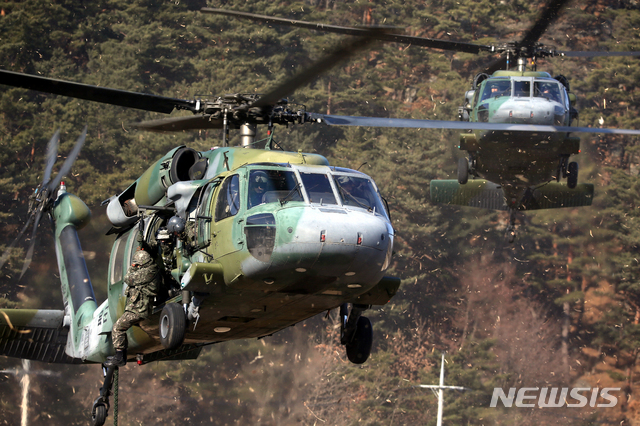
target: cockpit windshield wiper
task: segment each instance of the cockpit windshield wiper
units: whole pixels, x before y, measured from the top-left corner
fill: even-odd
[[[368,211],[372,211],[371,207],[361,202],[357,199],[351,194],[338,185],[338,188],[342,196],[345,200],[348,198],[352,200],[356,203],[361,207],[368,210]]]
[[[297,183],[288,194],[284,197],[279,199],[281,206],[283,206],[290,198],[294,193],[294,191],[297,191],[301,199],[302,199],[302,195],[299,189],[300,185],[300,183]]]

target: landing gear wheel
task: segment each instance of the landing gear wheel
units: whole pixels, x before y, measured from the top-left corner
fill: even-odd
[[[475,178],[479,178],[476,170],[477,166],[477,153],[475,152],[468,152],[469,156],[469,174]]]
[[[351,341],[345,345],[348,359],[355,364],[362,364],[367,360],[371,352],[373,336],[371,321],[366,317],[360,316],[358,320],[354,336]]]
[[[463,185],[467,183],[468,182],[469,172],[469,163],[467,159],[468,158],[463,157],[458,159],[458,166],[457,175],[459,184]]]
[[[184,311],[181,305],[174,303],[168,303],[163,309],[160,317],[159,328],[161,344],[166,349],[174,349],[180,346],[184,339],[186,331],[186,320]]]
[[[567,171],[567,184],[568,188],[572,189],[576,188],[578,179],[578,163],[576,162],[571,162],[568,164]]]
[[[561,178],[566,178],[567,176],[567,165],[569,157],[569,156],[565,155],[561,155],[559,162],[557,171],[556,176],[556,181],[559,182]]]
[[[94,407],[92,411],[92,426],[103,426],[106,420],[107,414],[107,408],[104,404],[99,404],[95,406]]]

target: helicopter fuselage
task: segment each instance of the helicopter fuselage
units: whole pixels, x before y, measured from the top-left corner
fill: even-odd
[[[151,245],[156,244],[155,236],[173,214],[183,217],[191,231],[192,240],[174,239],[173,255],[163,259],[173,287],[180,294],[166,300],[159,300],[153,315],[139,327],[134,327],[128,331],[129,353],[147,354],[161,350],[158,320],[162,307],[167,303],[176,302],[184,304],[186,309],[197,307],[198,316],[185,335],[185,344],[207,343],[270,335],[305,319],[348,302],[362,305],[385,304],[396,291],[400,281],[384,277],[392,253],[394,232],[384,204],[372,179],[357,171],[329,166],[325,158],[318,155],[232,148],[220,148],[208,152],[185,154],[187,147],[173,151],[154,165],[131,187],[112,199],[108,210],[113,223],[120,224],[146,210],[144,237]],[[123,279],[133,254],[137,248],[139,227],[130,222],[120,229],[112,250],[109,274],[109,323],[115,321],[124,311],[125,300]],[[166,188],[166,196],[147,197],[154,180],[164,173],[180,175],[173,167],[188,169],[203,158],[206,165],[202,180],[177,181]],[[139,212],[135,215],[120,209],[126,202],[121,200],[137,193],[146,195],[133,197],[153,203],[154,207],[137,204]],[[97,361],[110,353],[101,347]]]
[[[474,175],[502,185],[506,192],[513,192],[506,195],[508,199],[519,198],[521,192],[527,188],[550,181],[558,176],[559,162],[579,152],[579,139],[567,133],[487,131],[477,130],[475,132],[462,134],[460,140],[460,149],[468,151],[470,159],[470,171]],[[466,118],[473,122],[570,126],[574,111],[571,105],[571,98],[565,86],[545,72],[519,71],[499,71],[481,82],[475,91],[467,94],[468,100]]]

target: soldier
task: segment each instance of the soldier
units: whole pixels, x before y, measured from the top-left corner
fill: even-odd
[[[250,181],[249,202],[249,208],[262,204],[264,202],[263,197],[267,190],[268,180],[267,174],[263,171],[255,171],[251,173]]]
[[[127,286],[126,292],[127,300],[124,313],[115,323],[112,330],[112,341],[116,352],[115,356],[107,358],[106,367],[120,367],[126,364],[127,337],[126,333],[129,328],[140,323],[151,314],[154,300],[161,282],[161,276],[158,266],[149,253],[144,250],[139,250],[134,254],[131,267],[123,280]]]
[[[167,229],[169,233],[182,241],[183,248],[188,252],[193,252],[197,247],[197,242],[195,222],[189,221],[188,222],[178,216],[173,216],[169,221],[167,225]]]

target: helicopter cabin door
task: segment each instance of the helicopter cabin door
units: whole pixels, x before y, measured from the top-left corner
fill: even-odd
[[[244,240],[242,236],[238,213],[241,207],[241,202],[239,180],[239,174],[234,174],[227,177],[219,187],[214,202],[214,213],[211,236],[211,244],[213,248],[214,258],[219,259],[229,254],[237,251],[243,248]]]

